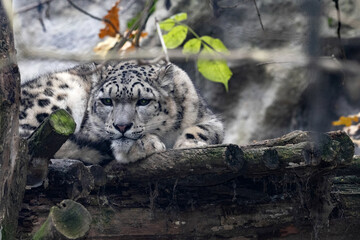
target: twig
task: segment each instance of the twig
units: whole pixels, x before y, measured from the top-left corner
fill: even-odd
[[[154,3],[154,0],[149,0],[146,5],[146,6],[141,15],[141,19],[139,25],[137,34],[136,34],[134,43],[135,47],[139,47],[139,42],[141,34],[145,26],[150,14],[150,10],[152,7]]]
[[[114,57],[116,57],[118,50],[122,48],[126,41],[128,41],[132,42],[129,38],[133,31],[139,26],[140,22],[141,19],[138,19],[132,26],[128,31],[124,38],[123,36],[120,41],[115,44],[109,51],[107,55],[111,58]]]
[[[132,41],[128,39],[130,36],[136,28],[138,28],[138,32],[135,37],[135,45],[137,48],[139,44],[139,40],[141,35],[141,31],[146,22],[147,16],[148,18],[149,11],[154,2],[154,0],[150,0],[149,4],[147,6],[143,11],[140,18],[136,20],[136,21],[128,31],[126,35],[110,49],[107,55],[109,55],[106,57],[116,57],[118,50],[122,48],[126,41]],[[146,18],[143,17],[146,15]]]
[[[239,1],[239,2],[232,5],[226,6],[222,6],[221,4],[217,3],[216,6],[222,9],[228,9],[235,8],[241,4],[242,4],[243,1]],[[214,5],[214,1],[210,1],[213,3]]]
[[[339,1],[337,0],[333,0],[333,1],[335,4],[335,6],[337,14],[338,21],[337,34],[340,46],[341,52],[343,56],[344,59],[346,59],[345,51],[342,44],[341,31],[341,26],[342,26],[340,10],[339,5]]]
[[[150,214],[150,218],[153,219],[154,217],[155,201],[158,196],[159,196],[158,187],[158,182],[156,182],[154,188],[154,190],[152,190],[151,183],[149,183],[149,196],[150,194],[149,199],[150,201],[149,206],[151,210]]]
[[[72,0],[67,0],[71,6],[72,6],[79,11],[88,16],[96,20],[108,23],[119,36],[123,38],[123,36],[119,31],[114,25],[112,22],[107,19],[98,17],[88,12],[87,12],[72,2]],[[126,37],[125,41],[128,40]]]
[[[38,9],[38,19],[42,27],[44,33],[45,31],[46,33],[46,28],[44,23],[42,13],[43,13],[42,9],[43,10],[42,4],[39,3],[38,6],[37,11]]]
[[[341,27],[341,18],[340,13],[339,4],[338,0],[333,0],[334,4],[335,2],[335,6],[337,13],[338,22],[337,33],[338,37],[341,41],[341,31],[340,33]]]
[[[15,15],[18,14],[25,12],[26,12],[33,9],[38,7],[39,6],[43,4],[49,3],[54,0],[43,0],[37,3],[30,4],[26,6],[19,9],[14,13]]]
[[[267,61],[269,62],[264,62],[256,64],[256,66],[261,66],[273,64],[284,64],[289,63],[289,64],[293,63],[292,61],[288,62],[290,61]]]
[[[176,201],[176,189],[178,182],[179,178],[176,178],[174,185],[173,184],[172,198],[173,201]]]
[[[253,0],[254,5],[256,9],[259,20],[263,31],[265,31],[264,28],[261,17],[259,10],[257,5],[256,0]]]
[[[233,185],[232,183],[233,191],[233,195],[232,202],[235,202],[237,199],[236,195],[237,196],[236,186],[236,182],[237,181],[233,180]]]
[[[165,61],[168,63],[170,63],[170,61],[166,45],[165,44],[161,31],[159,23],[156,17],[155,20],[155,21],[158,34],[161,44],[163,51],[165,55]]]

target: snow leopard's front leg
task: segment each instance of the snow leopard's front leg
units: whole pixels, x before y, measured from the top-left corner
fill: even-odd
[[[164,143],[156,135],[150,134],[145,134],[144,136],[131,143],[124,144],[124,142],[114,141],[111,145],[115,159],[120,163],[128,163],[137,161],[143,159],[156,152],[160,152],[166,150]]]
[[[216,118],[213,118],[206,122],[202,122],[190,127],[184,129],[182,133],[177,139],[174,145],[174,148],[186,148],[199,147],[207,145],[218,144],[222,143],[224,136],[223,124]]]

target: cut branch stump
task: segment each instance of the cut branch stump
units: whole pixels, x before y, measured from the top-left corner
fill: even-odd
[[[31,157],[29,164],[27,180],[27,185],[32,187],[36,187],[41,185],[46,177],[48,172],[48,167],[49,161],[65,142],[75,130],[76,124],[70,114],[63,109],[59,109],[54,112],[47,118],[43,122],[31,135],[28,139],[28,143],[29,153]]]
[[[85,207],[78,203],[71,200],[64,200],[57,206],[51,207],[49,215],[47,219],[36,233],[33,238],[33,240],[58,240],[79,239],[85,236],[85,234],[89,231],[92,218],[90,214]]]

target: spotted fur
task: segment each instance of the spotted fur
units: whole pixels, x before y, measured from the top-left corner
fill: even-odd
[[[195,89],[187,74],[178,67],[172,64],[166,66],[160,65],[138,65],[134,62],[107,63],[101,70],[97,70],[93,64],[83,65],[70,70],[43,76],[22,85],[22,94],[20,120],[20,134],[24,137],[29,136],[36,127],[53,111],[60,108],[66,109],[73,117],[77,125],[75,133],[61,148],[56,154],[56,158],[67,158],[80,159],[87,163],[93,164],[98,163],[103,164],[114,158],[121,163],[129,163],[145,157],[155,152],[163,151],[168,148],[186,148],[221,143],[223,139],[223,126],[221,122],[206,106],[204,102]],[[93,74],[85,75],[81,73],[93,71]]]

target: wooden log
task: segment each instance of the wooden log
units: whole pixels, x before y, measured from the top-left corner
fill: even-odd
[[[352,160],[349,153],[341,149],[346,149],[353,153],[353,144],[347,135],[342,132],[333,132],[326,134],[321,134],[297,131],[279,139],[279,145],[275,145],[277,141],[269,140],[264,144],[258,143],[250,145],[244,146],[240,148],[236,145],[224,145],[208,146],[200,148],[184,149],[176,149],[154,154],[146,159],[127,165],[119,165],[115,163],[107,167],[108,185],[116,186],[121,182],[133,182],[146,183],[155,179],[159,180],[164,179],[178,179],[179,184],[199,186],[211,185],[226,181],[240,175],[251,177],[259,177],[271,174],[283,174],[286,172],[295,170],[304,172],[309,167],[314,171],[319,168],[323,171],[330,171],[334,168],[344,166]],[[98,172],[91,175],[98,180],[98,186],[103,186],[106,180],[104,172],[100,166],[96,166]],[[71,167],[71,165],[66,165],[62,166],[56,164],[52,166],[54,174],[73,170],[63,170],[67,167]],[[54,175],[53,179],[62,179],[62,176],[57,177]],[[90,184],[88,189],[93,189],[94,184]],[[341,146],[337,139],[341,139]],[[78,178],[77,182],[84,182]],[[74,179],[76,174],[71,174]],[[59,170],[54,169],[59,166]]]
[[[34,236],[32,240],[59,240],[78,239],[84,237],[87,232],[89,231],[92,218],[90,214],[85,207],[78,203],[71,200],[64,200],[57,206],[53,206],[50,211],[48,218]]]
[[[335,214],[340,218],[343,215],[347,216],[350,219],[360,219],[360,165],[360,156],[354,156],[353,162],[349,165],[343,168],[336,170],[336,175],[332,178],[333,184],[331,191],[332,195],[338,200],[338,204],[335,206],[336,210]]]
[[[198,148],[175,150],[169,150],[165,152],[157,153],[141,161],[124,166],[119,166],[115,164],[110,171],[110,178],[117,180],[112,182],[115,186],[119,181],[132,182],[142,182],[155,179],[178,178],[188,178],[187,184],[191,184],[191,180],[196,185],[206,182],[211,185],[217,182],[221,182],[239,175],[245,175],[249,177],[262,176],[270,174],[282,174],[287,171],[296,169],[303,172],[306,167],[321,167],[323,171],[329,171],[336,167],[344,166],[351,162],[354,149],[354,145],[348,136],[343,132],[318,133],[310,132],[296,131],[279,138],[265,141],[249,145],[243,146],[239,149],[234,145],[229,145],[207,146],[202,148]]]
[[[242,150],[236,145],[230,144],[228,145],[216,145],[199,148],[183,149],[173,149],[163,152],[154,154],[145,159],[125,166],[114,164],[110,169],[108,176],[116,185],[118,181],[139,182],[144,182],[155,179],[167,179],[182,178],[191,175],[202,175],[210,173],[218,174],[224,174],[237,173],[242,168],[244,159]]]
[[[354,154],[354,144],[346,133],[342,131],[336,131],[325,133],[314,132],[300,131],[294,131],[281,137],[273,139],[256,142],[252,144],[243,147],[243,149],[251,148],[252,149],[257,148],[279,146],[285,146],[291,144],[295,144],[305,142],[311,142],[315,144],[316,150],[315,154],[321,155],[322,161],[332,161],[334,156],[335,151],[340,156],[335,159],[337,163],[343,164],[350,163]]]
[[[360,216],[357,212],[360,205],[360,198],[353,194],[349,196],[350,188],[344,186],[341,190],[332,189],[332,176],[337,169],[349,166],[349,155],[346,150],[353,152],[353,144],[343,132],[320,134],[304,132],[294,132],[283,138],[279,138],[279,145],[272,139],[266,144],[256,144],[239,147],[235,145],[209,146],[205,148],[171,150],[153,155],[139,162],[121,166],[114,164],[107,174],[107,183],[104,187],[102,178],[100,191],[93,191],[85,198],[79,198],[89,211],[94,220],[88,237],[108,239],[186,239],[193,238],[197,239],[243,237],[280,239],[290,234],[298,234],[305,238],[327,237],[327,232],[346,231],[349,225],[340,221],[343,217],[354,222],[360,222]],[[32,220],[34,225],[22,228],[34,232],[45,219],[42,209],[46,209],[53,201],[58,202],[60,197],[45,190],[29,191],[26,204],[27,212],[32,211],[39,214]],[[25,213],[22,222],[30,222]],[[328,223],[330,218],[330,230],[323,227]],[[359,230],[350,227],[351,234]],[[103,170],[98,165],[95,172]],[[51,178],[56,181],[55,175]]]
[[[338,167],[345,167],[350,164],[353,158],[354,148],[354,144],[345,132],[340,131],[325,133],[306,132],[300,131],[295,131],[279,138],[262,141],[241,147],[244,152],[244,158],[245,162],[242,170],[248,177],[253,176],[266,175],[266,172],[274,174],[286,171],[286,169],[295,169],[300,170],[306,167],[320,167],[324,170],[330,171],[332,169]],[[271,162],[265,158],[266,151],[272,151],[270,158]]]
[[[47,170],[49,161],[65,142],[75,130],[76,124],[70,114],[63,109],[59,109],[54,112],[47,118],[43,122],[31,135],[28,139],[28,143],[29,153],[31,157],[29,164],[27,180],[27,185],[30,187],[35,187],[40,186],[43,182],[47,175]]]
[[[105,185],[107,181],[107,176],[105,172],[104,168],[98,165],[89,165],[91,166],[87,166],[87,168],[91,174],[94,180],[94,187],[97,188],[101,187]]]
[[[49,195],[55,195],[60,198],[67,198],[76,200],[84,197],[88,196],[95,186],[94,178],[89,168],[85,167],[85,166],[82,162],[78,160],[64,159],[52,159],[49,166],[48,179],[48,185],[47,189]]]

